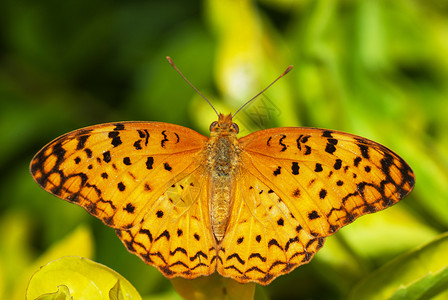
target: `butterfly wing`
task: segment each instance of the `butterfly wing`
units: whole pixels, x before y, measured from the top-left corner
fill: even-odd
[[[309,261],[314,253],[323,245],[324,238],[334,233],[343,226],[353,221],[359,216],[381,210],[394,204],[407,195],[414,187],[414,175],[410,167],[396,154],[382,145],[355,135],[334,131],[310,128],[276,128],[256,132],[240,139],[241,151],[241,164],[236,197],[228,231],[218,252],[222,266],[218,265],[218,270],[222,275],[239,277],[243,281],[256,281],[262,284],[267,284],[280,274],[286,273],[298,266]]]
[[[168,278],[179,276],[191,279],[201,275],[208,275],[214,272],[216,268],[216,242],[210,231],[210,222],[206,181],[202,180],[203,173],[200,168],[167,188],[166,192],[153,203],[140,223],[129,229],[117,229],[117,234],[129,250],[137,255],[147,263],[155,266]]]
[[[94,216],[100,219],[107,225],[116,229],[118,234],[129,250],[136,253],[147,262],[160,268],[165,268],[165,274],[178,275],[179,269],[185,273],[185,277],[211,273],[214,265],[210,263],[212,255],[208,249],[213,247],[207,214],[202,208],[208,208],[204,194],[206,181],[200,176],[201,152],[208,139],[193,130],[177,125],[154,122],[125,122],[98,125],[77,130],[62,136],[49,143],[33,158],[30,168],[35,181],[43,188],[58,197],[81,206]],[[199,251],[203,248],[207,249],[203,255],[210,257],[207,262]],[[190,260],[180,256],[185,254],[190,258],[196,255],[197,259]],[[184,269],[171,267],[169,271],[171,265],[182,265]],[[202,239],[199,243],[195,238],[195,233]],[[204,261],[207,266],[198,265],[198,261]],[[188,185],[188,189],[179,188]]]
[[[313,256],[323,245],[325,238],[313,236],[301,226],[300,221],[291,212],[286,202],[270,186],[265,177],[253,175],[246,167],[251,168],[250,161],[243,161],[244,169],[239,172],[231,218],[225,236],[218,249],[219,263],[216,268],[222,276],[231,277],[241,282],[254,281],[263,285],[268,284],[279,275],[288,273],[296,267],[309,261]]]

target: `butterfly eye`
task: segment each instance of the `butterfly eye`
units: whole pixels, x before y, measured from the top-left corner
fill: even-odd
[[[209,130],[211,131],[218,125],[218,121],[215,121],[211,123]]]
[[[233,129],[237,132],[235,133],[239,133],[239,127],[236,123],[232,123],[232,125]]]

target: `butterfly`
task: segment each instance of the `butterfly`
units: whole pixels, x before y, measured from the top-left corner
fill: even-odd
[[[402,158],[386,147],[362,137],[338,131],[303,127],[289,127],[266,129],[238,138],[238,125],[232,121],[233,115],[218,114],[218,120],[210,125],[210,138],[183,126],[159,122],[120,122],[96,125],[76,130],[55,139],[36,154],[30,165],[31,175],[42,188],[58,197],[83,207],[89,213],[113,228],[128,250],[137,255],[146,263],[156,267],[168,278],[180,276],[189,279],[209,275],[215,272],[243,283],[252,282],[266,285],[280,275],[288,273],[297,267],[308,262],[323,245],[326,238],[361,216],[387,208],[403,198],[413,189],[415,178],[412,169]]]

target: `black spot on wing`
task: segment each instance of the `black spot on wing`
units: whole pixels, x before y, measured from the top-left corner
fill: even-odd
[[[137,140],[133,145],[136,150],[140,150],[142,149],[141,142],[143,140]]]
[[[177,139],[176,143],[180,143],[179,142],[180,139],[178,134],[174,132],[174,136],[175,135]]]
[[[131,165],[131,162],[129,157],[125,157],[123,160],[123,163],[126,165]]]
[[[120,184],[119,182],[117,186],[119,190],[119,191],[123,191],[127,188],[126,187],[123,183],[124,182],[120,182]]]
[[[196,233],[195,232],[194,237],[198,242],[200,240],[200,236]]]
[[[279,139],[279,143],[282,147],[283,148],[279,151],[283,152],[286,151],[287,147],[283,142],[283,141],[286,137],[286,135],[281,135],[283,136]]]
[[[120,123],[116,123],[115,125],[116,127],[112,130],[117,131],[124,130],[125,127],[124,124]]]
[[[281,168],[279,165],[278,167],[275,171],[274,169],[273,175],[276,176],[280,175],[281,173]]]
[[[358,167],[358,166],[362,159],[361,157],[357,156],[354,160],[354,166],[357,167]]]
[[[342,160],[340,159],[336,159],[334,166],[333,166],[335,170],[339,170],[342,166]]]
[[[320,218],[320,216],[317,211],[313,210],[315,211],[313,211],[308,214],[308,218],[311,220],[318,219],[316,218]]]
[[[82,135],[77,138],[78,143],[76,149],[76,150],[80,150],[84,148],[85,146],[85,144],[89,137],[89,135]]]
[[[146,129],[144,130],[137,130],[138,133],[140,138],[145,139],[145,146],[149,145],[148,144],[148,141],[150,136],[148,131]],[[134,145],[135,147],[135,144]]]
[[[299,167],[298,162],[293,162],[291,168],[293,176],[294,175],[298,175],[299,173]]]
[[[336,147],[332,144],[331,143],[327,143],[325,150],[327,153],[332,154],[336,151]]]
[[[170,171],[172,170],[172,167],[166,162],[165,161],[164,166],[165,170]]]
[[[327,195],[327,191],[325,189],[321,189],[321,192],[320,190],[319,195],[320,199],[324,199]]]
[[[357,140],[361,143],[360,144],[357,144],[361,152],[362,157],[366,159],[370,159],[369,151],[369,147],[364,144],[362,144],[363,141]]]
[[[300,197],[301,193],[299,188],[296,188],[293,192],[293,197]]]
[[[297,145],[297,148],[300,150],[302,150],[302,144],[308,143],[307,142],[310,136],[308,135],[309,136],[300,135],[296,141]],[[307,151],[309,151],[310,153],[311,150],[308,146]]]
[[[84,151],[89,159],[90,158],[92,157],[92,150],[88,148],[85,148]]]
[[[111,131],[113,132],[109,132],[108,136],[111,140],[112,138],[111,144],[115,147],[116,147],[123,143],[122,142],[118,131]]]
[[[103,153],[103,160],[104,162],[109,163],[111,160],[111,156],[110,151],[107,151]]]
[[[161,141],[161,147],[164,148],[165,148],[165,143],[168,141],[165,129],[164,131],[161,132],[161,133],[164,137]]]
[[[324,132],[323,130],[322,137],[330,138],[333,138],[332,134],[333,132],[329,130],[325,130]]]
[[[300,135],[298,139],[297,137],[296,144],[297,142],[297,147],[300,151],[302,149],[301,146],[301,137],[304,135]]]
[[[148,157],[146,161],[146,168],[149,170],[151,170],[153,167],[154,160],[153,157]]]
[[[128,204],[122,209],[129,213],[133,213],[135,209],[135,206],[130,203],[126,203]]]
[[[305,145],[305,147],[306,151],[305,151],[304,155],[310,155],[311,153],[311,147],[307,145]]]
[[[336,145],[338,144],[338,140],[333,138],[329,138],[328,140],[327,138],[327,141],[329,144]]]

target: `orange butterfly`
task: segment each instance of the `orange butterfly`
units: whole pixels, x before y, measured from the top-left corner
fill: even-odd
[[[322,246],[326,238],[364,214],[376,212],[395,204],[412,190],[415,180],[413,172],[406,162],[391,150],[373,141],[343,132],[313,128],[290,127],[261,130],[238,139],[238,126],[232,122],[232,115],[219,114],[219,119],[210,125],[210,138],[182,126],[157,122],[122,122],[97,125],[70,132],[49,143],[33,158],[30,168],[35,181],[43,188],[56,196],[81,206],[114,229],[129,251],[137,255],[147,263],[156,267],[168,278],[179,276],[190,279],[215,272],[243,283],[252,281],[263,285],[309,261]]]

